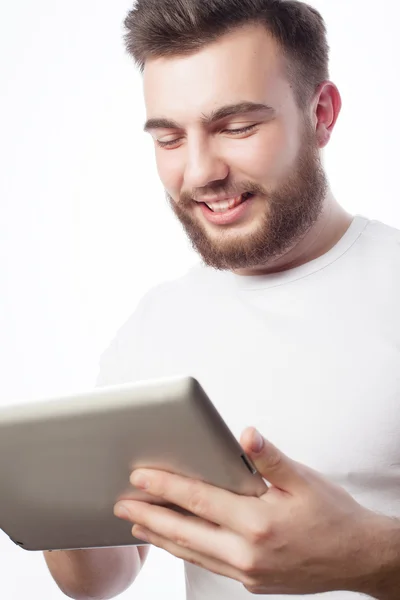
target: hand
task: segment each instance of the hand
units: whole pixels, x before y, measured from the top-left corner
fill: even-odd
[[[187,510],[195,516],[183,515],[167,508],[136,501],[122,501],[115,506],[115,515],[135,523],[132,531],[134,536],[167,551],[175,556],[213,572],[240,581],[251,593],[304,595],[336,590],[362,591],[373,569],[371,548],[379,519],[377,515],[359,505],[345,490],[332,484],[315,471],[290,459],[261,437],[255,429],[247,429],[241,439],[242,446],[261,474],[270,484],[268,491],[259,498],[241,496],[203,483],[169,473],[142,469],[132,473],[131,484]]]

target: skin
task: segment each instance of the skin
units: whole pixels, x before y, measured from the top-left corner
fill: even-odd
[[[263,226],[265,238],[274,251],[262,256],[263,261],[250,263],[247,258],[223,265],[243,276],[270,273],[299,266],[325,253],[335,245],[349,227],[352,218],[337,204],[327,184],[320,186],[322,179],[313,177],[320,165],[319,154],[329,141],[341,108],[340,94],[332,82],[322,82],[305,111],[298,107],[277,46],[262,27],[251,26],[232,33],[191,56],[153,59],[145,67],[144,86],[148,120],[146,128],[154,137],[158,170],[173,208],[191,236],[201,241],[198,249],[207,263],[210,247],[214,247],[212,261],[219,254],[232,258],[227,249],[247,244]],[[265,440],[261,452],[255,452],[256,431],[246,429],[240,442],[271,487],[262,498],[244,498],[202,483],[167,473],[145,470],[132,473],[132,484],[192,512],[193,516],[182,515],[165,508],[134,501],[117,503],[114,514],[133,523],[133,535],[210,571],[240,581],[250,592],[262,594],[310,594],[334,590],[360,591],[381,598],[395,598],[397,588],[399,525],[362,507],[343,489],[333,485],[319,474],[285,456]],[[226,226],[208,222],[197,201],[213,193],[249,190],[252,186],[262,191],[236,223]],[[292,179],[301,158],[307,156],[305,173],[319,191],[306,202],[305,231],[285,230],[286,243],[280,248],[274,220],[275,203],[279,200],[280,218],[291,214],[291,203],[299,201],[295,191],[302,183],[301,179]],[[216,120],[211,117],[226,107],[245,102],[268,105],[270,109],[243,112]],[[254,129],[237,136],[228,130],[255,125]]]
[[[319,178],[301,214],[303,229],[277,230],[276,223],[290,213],[293,202],[299,202],[298,185],[320,167],[320,153],[330,140],[341,106],[340,94],[333,82],[323,81],[304,110],[300,110],[287,77],[279,48],[262,27],[247,26],[188,56],[152,59],[145,64],[144,89],[149,133],[154,137],[157,168],[171,205],[190,235],[201,241],[199,250],[205,259],[212,259],[243,276],[276,272],[296,267],[323,255],[339,241],[351,223],[351,218],[336,202],[326,182]],[[254,452],[255,430],[246,430],[240,443],[272,488],[261,498],[243,498],[196,481],[157,471],[142,471],[132,474],[132,484],[191,511],[194,516],[182,516],[168,509],[128,500],[115,505],[115,516],[133,522],[133,535],[178,557],[239,581],[253,593],[303,594],[340,589],[358,591],[383,600],[398,598],[400,541],[399,522],[368,512],[344,491],[305,466],[290,460],[264,439],[262,451]],[[119,594],[131,584],[142,566],[149,547],[51,553],[45,556],[50,569],[62,591],[77,599],[105,599]],[[253,189],[260,191],[238,221],[228,226],[210,224],[196,201],[211,193],[241,192]],[[233,256],[231,250],[259,240],[262,231],[268,248],[261,260],[250,262],[247,255]],[[245,102],[269,105],[270,110],[251,110],[212,120],[212,116],[223,107]],[[228,130],[254,126],[252,130],[237,135]],[[159,146],[160,142],[171,142],[168,148]],[[175,123],[161,126],[160,119]],[[279,209],[282,218],[273,220]]]
[[[140,547],[103,548],[98,549],[67,551],[45,552],[44,554],[47,565],[54,579],[63,593],[76,600],[107,600],[120,594],[130,586],[140,571],[150,547],[142,546]]]
[[[118,503],[115,508],[115,515],[135,523],[132,531],[134,535],[178,557],[215,573],[237,580],[251,593],[262,594],[306,595],[335,590],[346,590],[364,593],[382,600],[393,600],[398,597],[399,578],[398,560],[400,525],[387,518],[379,516],[361,506],[343,489],[329,482],[316,472],[288,458],[253,429],[247,429],[241,439],[242,446],[261,474],[272,485],[261,498],[246,498],[205,484],[172,474],[149,470],[138,470],[132,474],[131,483],[155,496],[172,502],[191,512],[194,516],[184,516],[165,508],[134,501]]]
[[[195,235],[202,238],[198,250],[209,264],[220,266],[209,260],[211,247],[215,249],[211,258],[229,248],[251,247],[251,260],[228,261],[222,266],[243,275],[263,274],[295,267],[322,255],[339,240],[350,224],[352,218],[338,205],[328,187],[323,189],[314,176],[320,166],[320,152],[329,141],[341,108],[341,100],[336,85],[323,81],[306,110],[299,110],[286,72],[280,49],[263,27],[248,26],[234,32],[191,56],[153,59],[146,64],[144,75],[144,92],[148,119],[146,129],[154,138],[158,172],[174,211],[183,223],[192,239]],[[239,223],[226,227],[208,223],[197,200],[215,194],[237,195],[253,186],[263,189]],[[311,180],[317,190],[312,206],[298,192],[299,180],[291,181],[299,161],[306,153],[310,154],[305,180]],[[210,120],[213,114],[225,107],[244,102],[266,105],[271,109],[250,111],[217,120]],[[260,262],[254,262],[254,237],[258,236],[264,227],[263,247],[267,249],[266,256],[259,256]],[[306,221],[300,231],[288,230],[280,224],[299,222],[299,213]],[[228,131],[253,126],[251,131],[239,134]],[[176,126],[160,126],[160,120],[166,119]],[[312,192],[313,187],[301,191]],[[261,62],[259,56],[267,57]]]

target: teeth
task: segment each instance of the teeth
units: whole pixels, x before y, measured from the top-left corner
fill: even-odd
[[[242,203],[242,196],[238,196],[238,197],[227,200],[211,203],[206,203],[209,208],[214,212],[222,213],[232,209]]]

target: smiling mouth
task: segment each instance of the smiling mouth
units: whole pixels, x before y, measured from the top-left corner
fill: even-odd
[[[222,200],[217,202],[209,203],[203,203],[203,205],[207,207],[211,212],[218,213],[225,213],[237,207],[253,197],[253,193],[247,192],[237,197],[227,200]]]

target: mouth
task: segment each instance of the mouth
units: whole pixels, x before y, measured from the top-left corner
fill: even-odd
[[[220,201],[211,203],[202,203],[204,207],[207,207],[211,212],[216,213],[223,214],[228,212],[236,208],[248,200],[253,197],[253,193],[247,192],[237,197],[227,200]]]
[[[217,202],[207,203],[200,203],[200,207],[204,217],[207,221],[215,226],[225,226],[238,224],[244,220],[252,204],[255,195],[251,193],[245,193],[237,197],[226,200],[221,200]]]

